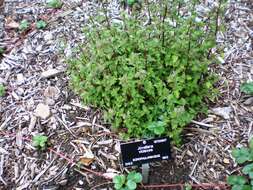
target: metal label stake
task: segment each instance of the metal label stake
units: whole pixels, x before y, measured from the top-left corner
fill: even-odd
[[[149,171],[150,167],[148,163],[144,164],[142,164],[142,174],[143,180],[141,181],[145,184],[148,183],[149,179]]]

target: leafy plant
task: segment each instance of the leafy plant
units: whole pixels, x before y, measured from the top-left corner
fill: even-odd
[[[253,95],[253,82],[249,82],[247,83],[243,83],[241,86],[241,91],[247,94]]]
[[[48,137],[41,135],[37,135],[32,138],[33,146],[34,146],[38,149],[41,150],[45,150],[47,145],[48,139]]]
[[[24,31],[28,29],[30,25],[30,24],[27,20],[23,20],[20,22],[19,29],[19,30]]]
[[[210,16],[210,21],[208,27],[204,21],[196,21],[197,14],[192,3],[192,16],[184,17],[177,8],[185,5],[178,5],[178,1],[171,1],[170,7],[165,3],[150,3],[145,6],[150,6],[151,23],[146,26],[142,20],[138,19],[138,13],[134,16],[122,14],[123,24],[116,24],[110,21],[106,14],[103,18],[99,17],[91,18],[90,26],[83,29],[87,38],[87,43],[83,45],[80,57],[69,61],[69,73],[71,77],[71,84],[73,88],[81,97],[84,104],[102,108],[105,113],[105,119],[112,124],[113,129],[122,134],[123,138],[135,137],[140,138],[152,137],[158,135],[169,135],[173,140],[175,144],[179,144],[181,139],[180,136],[184,126],[188,124],[198,113],[205,113],[207,109],[205,102],[209,98],[215,97],[216,90],[213,85],[216,77],[209,71],[208,65],[215,62],[215,58],[211,53],[210,49],[215,46],[215,21],[215,17]],[[94,20],[100,20],[101,24],[98,28]],[[209,13],[217,15],[215,11]],[[174,19],[176,24],[171,23]]]
[[[242,170],[242,173],[246,176],[232,175],[227,178],[227,183],[232,186],[232,190],[252,190],[253,188],[253,138],[252,138],[249,143],[249,148],[244,147],[236,149],[235,148],[232,152],[232,156],[236,159],[234,160],[239,164],[245,164],[245,165]]]
[[[36,22],[36,28],[39,29],[44,29],[47,25],[47,24],[44,20],[40,20]]]
[[[5,88],[3,84],[0,84],[0,97],[3,97],[5,94]]]
[[[113,180],[114,186],[116,190],[135,190],[137,188],[137,184],[142,182],[142,177],[140,173],[134,172],[130,172],[127,176],[123,175],[118,175],[113,178]]]
[[[63,4],[61,0],[48,0],[47,2],[47,6],[50,8],[58,9],[62,7]]]

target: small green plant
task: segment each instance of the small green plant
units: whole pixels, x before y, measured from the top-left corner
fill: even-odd
[[[36,28],[39,29],[44,29],[47,25],[47,24],[44,20],[40,20],[36,22]]]
[[[48,0],[47,2],[47,6],[50,8],[58,9],[62,7],[63,4],[61,0]]]
[[[34,146],[39,150],[45,150],[48,142],[48,137],[41,135],[37,135],[32,138],[33,146]]]
[[[23,20],[20,22],[19,29],[19,30],[24,31],[25,31],[29,28],[30,24],[27,20]]]
[[[118,175],[113,178],[114,188],[117,190],[135,190],[137,188],[137,184],[140,183],[141,183],[142,179],[142,175],[140,173],[136,172],[130,172],[127,176],[123,175]]]
[[[0,84],[0,97],[3,97],[5,94],[5,88],[3,84]]]
[[[244,147],[236,149],[235,148],[232,152],[232,156],[236,159],[234,160],[239,164],[245,164],[242,170],[242,172],[244,175],[245,176],[236,175],[232,175],[227,178],[227,183],[232,186],[232,190],[252,190],[253,188],[253,138],[252,138],[249,143],[249,147],[248,148]]]
[[[192,190],[192,185],[186,183],[184,186],[184,189],[187,190]]]
[[[2,56],[3,55],[5,51],[4,48],[0,47],[0,56]]]
[[[247,83],[243,83],[241,86],[241,91],[247,94],[252,95],[253,95],[253,82],[245,82]]]

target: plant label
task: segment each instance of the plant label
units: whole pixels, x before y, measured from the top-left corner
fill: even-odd
[[[171,158],[170,143],[170,141],[168,137],[163,137],[161,138],[157,138],[139,141],[126,143],[122,143],[120,146],[122,155],[123,167],[127,167],[135,165],[140,165],[145,163],[149,163],[155,161],[167,160]]]

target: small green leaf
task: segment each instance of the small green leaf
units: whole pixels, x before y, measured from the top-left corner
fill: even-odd
[[[242,189],[243,190],[252,190],[252,187],[249,185],[244,185]]]
[[[227,178],[227,183],[230,185],[242,185],[246,184],[247,181],[245,177],[241,176],[232,175]]]
[[[165,132],[165,128],[162,126],[157,126],[154,130],[154,132],[156,135],[160,135],[164,133]]]
[[[42,20],[38,20],[40,21],[36,22],[36,28],[39,29],[44,29],[47,25],[48,24],[44,21]]]
[[[47,2],[47,6],[50,8],[58,9],[62,7],[63,3],[62,4],[61,0],[48,0]]]
[[[232,188],[232,190],[252,190],[251,187],[252,186],[246,185],[234,185]]]
[[[137,183],[140,183],[142,180],[142,175],[140,173],[134,172],[130,172],[127,177],[127,180],[131,180]]]
[[[161,121],[156,121],[158,122],[153,122],[148,125],[148,129],[152,131],[157,135],[160,135],[164,133],[165,131],[165,129],[166,123]]]
[[[129,189],[130,190],[135,190],[137,186],[137,185],[134,181],[130,180],[128,180],[126,184],[126,185]]]
[[[250,171],[252,172],[248,172],[250,173],[248,174],[250,179],[253,179],[253,171]]]
[[[135,2],[136,4],[136,0],[127,0],[127,4],[130,6],[132,6]]]
[[[244,167],[242,170],[243,174],[247,174],[246,175],[250,173],[251,172],[253,172],[253,163],[251,164],[249,164],[245,166]]]
[[[247,83],[243,83],[241,86],[241,91],[247,94],[253,95],[253,82],[249,82]]]
[[[2,56],[3,55],[5,51],[4,48],[0,47],[0,56]]]
[[[235,159],[237,163],[241,164],[249,160],[250,158],[250,153],[248,148],[246,148],[242,147],[244,148],[235,149],[232,151],[232,155]]]
[[[134,181],[137,183],[141,183],[142,179],[142,175],[140,173],[136,173],[134,177]]]
[[[5,94],[5,88],[3,84],[0,84],[0,97],[3,97]]]
[[[252,152],[253,150],[253,138],[251,138],[249,142],[249,147]]]
[[[116,190],[117,190],[122,188],[122,184],[116,183],[115,182],[114,187]]]
[[[175,63],[173,64],[177,63],[178,59],[178,56],[174,55],[172,57],[172,63]]]
[[[30,24],[29,23],[27,20],[23,20],[20,22],[19,29],[22,31],[24,31],[28,29]]]
[[[189,184],[185,184],[185,190],[192,190],[192,186]]]
[[[126,178],[124,175],[118,175],[113,178],[113,183],[121,185],[121,187],[124,185]]]
[[[38,147],[36,148],[44,150],[46,148],[46,144],[48,139],[46,136],[41,135],[37,135],[33,137],[32,140],[33,146]]]

